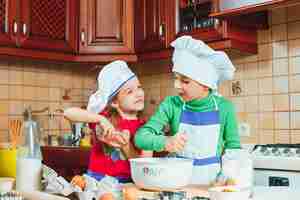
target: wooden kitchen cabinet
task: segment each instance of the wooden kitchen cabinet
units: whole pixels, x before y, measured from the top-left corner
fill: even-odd
[[[16,45],[17,27],[17,15],[16,10],[17,12],[16,5],[16,0],[1,0],[0,3],[0,46],[14,46]]]
[[[80,19],[79,32],[80,36],[79,47],[79,54],[123,54],[134,53],[134,0],[80,0]]]
[[[165,42],[166,36],[165,37],[166,31],[166,10],[167,12],[166,5],[166,0],[140,0],[135,2],[136,20],[135,22],[136,26],[136,33],[135,37],[136,47],[140,53],[141,52],[155,50],[159,50],[165,48],[166,46]]]
[[[56,146],[58,147],[50,146],[43,146],[41,147],[43,159],[43,164],[44,164],[50,167],[55,170],[58,174],[58,175],[63,177],[70,181],[74,175],[81,175],[86,172],[88,168],[90,152],[90,148],[68,147],[62,147]]]
[[[18,23],[19,29],[19,37],[20,47],[25,48],[44,50],[51,50],[67,52],[75,52],[77,47],[76,40],[77,33],[76,20],[77,11],[76,13],[76,0],[19,0],[20,6],[20,17]]]

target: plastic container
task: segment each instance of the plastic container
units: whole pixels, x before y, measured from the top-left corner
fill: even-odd
[[[233,184],[241,188],[252,188],[253,186],[253,161],[251,155],[247,150],[241,149],[230,149],[232,150],[227,150],[222,158],[222,171],[224,175],[227,179],[230,179]]]
[[[15,149],[0,149],[0,164],[1,162],[0,169],[0,177],[11,177],[15,178],[16,176],[16,160],[17,150]]]
[[[12,191],[14,188],[14,184],[15,180],[14,178],[4,177],[0,177],[0,193],[4,193]]]

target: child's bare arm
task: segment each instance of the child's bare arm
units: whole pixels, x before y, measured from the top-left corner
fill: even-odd
[[[104,132],[107,132],[109,130],[114,130],[114,128],[113,126],[108,119],[101,115],[96,114],[88,112],[89,111],[80,108],[74,107],[64,110],[64,117],[71,121],[81,122],[92,123],[99,123],[100,125],[104,130]]]

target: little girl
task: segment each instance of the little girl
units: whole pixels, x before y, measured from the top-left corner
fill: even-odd
[[[91,176],[100,181],[106,176],[114,177],[116,179],[121,183],[125,183],[130,181],[130,167],[128,158],[131,158],[141,156],[151,156],[152,152],[140,152],[133,144],[133,138],[138,128],[144,124],[143,120],[139,119],[138,115],[144,108],[144,92],[138,79],[134,73],[130,70],[125,62],[121,61],[115,61],[103,67],[99,74],[98,79],[98,90],[90,97],[87,109],[90,112],[99,114],[108,119],[112,124],[114,128],[106,123],[99,123],[105,132],[99,135],[94,134],[93,141],[93,146],[91,152],[88,173]],[[95,130],[96,124],[90,124],[90,127]]]

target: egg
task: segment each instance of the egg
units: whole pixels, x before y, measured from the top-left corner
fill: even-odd
[[[77,175],[73,177],[71,181],[71,184],[75,185],[79,187],[80,187],[83,191],[86,185],[86,183],[84,177],[79,175]]]
[[[99,199],[100,200],[115,200],[115,199],[112,193],[106,193],[102,195],[101,195]]]

